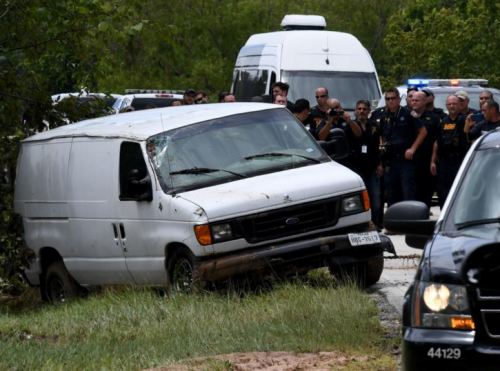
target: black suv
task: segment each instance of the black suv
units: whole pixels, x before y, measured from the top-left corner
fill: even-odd
[[[401,202],[390,207],[385,214],[384,223],[387,230],[405,234],[407,245],[424,250],[414,279],[404,298],[403,321],[402,371],[426,370],[500,370],[500,130],[483,135],[476,141],[464,161],[438,220],[429,220],[429,211],[423,203],[412,201]]]

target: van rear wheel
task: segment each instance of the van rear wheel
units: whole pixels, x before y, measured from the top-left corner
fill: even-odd
[[[167,270],[168,268],[169,277],[171,288],[175,291],[189,293],[195,292],[199,283],[196,267],[196,260],[193,254],[185,249],[176,249],[172,254],[169,260]]]
[[[80,296],[81,292],[81,288],[75,280],[70,275],[65,266],[63,261],[57,261],[50,265],[47,271],[45,282],[45,294],[49,302],[53,304],[66,303],[64,302],[70,301]]]

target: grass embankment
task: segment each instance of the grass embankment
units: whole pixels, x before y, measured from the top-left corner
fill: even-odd
[[[382,330],[379,323],[375,304],[353,285],[334,287],[324,284],[320,286],[298,282],[279,285],[270,290],[238,294],[233,291],[196,295],[174,294],[162,296],[151,290],[126,289],[120,292],[109,291],[65,305],[56,306],[44,305],[35,307],[26,312],[12,312],[3,307],[0,312],[0,369],[87,370],[113,369],[118,370],[137,370],[169,364],[187,358],[236,352],[271,351],[307,352],[339,350],[354,354],[371,354],[385,364],[395,364],[395,360],[383,355],[385,347],[381,340]],[[373,370],[382,369],[373,364]]]

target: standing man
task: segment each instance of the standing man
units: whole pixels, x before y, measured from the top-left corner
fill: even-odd
[[[199,104],[208,103],[209,98],[207,93],[204,91],[200,90],[195,93],[194,103]]]
[[[411,110],[412,108],[412,102],[413,94],[419,90],[414,86],[409,86],[407,90],[406,103],[406,107]]]
[[[309,101],[305,99],[299,99],[295,102],[293,114],[317,140],[318,139],[316,133],[316,124],[312,118],[311,118],[309,113],[310,107]]]
[[[276,104],[281,105],[287,107],[287,100],[285,96],[281,95],[277,95],[273,97],[275,98],[274,99],[273,103]]]
[[[449,193],[454,180],[469,148],[469,144],[464,133],[465,119],[460,113],[460,103],[458,98],[454,95],[449,95],[446,100],[446,107],[449,113],[443,119],[439,127],[437,138],[434,144],[430,168],[432,175],[437,177],[437,190],[440,207],[442,208]]]
[[[286,106],[292,113],[294,104],[293,103],[288,101],[289,84],[288,83],[280,82],[276,82],[272,85],[273,97],[273,101],[275,100],[277,95],[279,95],[284,96],[287,103],[286,102]]]
[[[318,87],[315,92],[315,96],[317,104],[316,106],[312,107],[310,113],[313,120],[314,120],[317,126],[320,122],[327,119],[327,113],[329,109],[328,104],[329,95],[327,88],[323,87]]]
[[[424,91],[414,92],[412,100],[412,105],[413,109],[412,114],[415,119],[419,121],[425,127],[427,134],[424,140],[417,150],[414,157],[415,169],[416,200],[425,203],[430,210],[432,198],[436,185],[436,178],[432,175],[429,167],[431,162],[433,151],[433,147],[436,139],[439,126],[441,121],[439,117],[430,111],[426,109],[427,105],[427,98]]]
[[[475,110],[470,108],[469,105],[470,100],[466,91],[460,90],[455,93],[455,94],[459,99],[460,109],[460,113],[464,115],[464,116],[468,116],[470,114],[476,113],[476,111]]]
[[[481,108],[484,114],[484,120],[476,124],[472,119],[472,114],[468,115],[465,123],[464,132],[468,137],[468,141],[471,142],[475,140],[485,133],[494,130],[500,126],[499,104],[492,100],[483,104]]]
[[[424,140],[427,133],[425,127],[421,124],[420,120],[416,120],[410,115],[410,111],[400,106],[401,99],[397,88],[391,87],[385,93],[385,98],[387,110],[381,119],[381,130],[385,163],[385,180],[387,195],[388,206],[403,200],[415,200],[414,165],[413,158],[416,151]]]
[[[446,115],[446,114],[443,109],[440,108],[436,108],[434,105],[435,97],[434,93],[431,89],[427,88],[420,90],[425,93],[426,97],[426,109],[431,112],[438,116],[441,121]]]
[[[354,167],[356,171],[364,181],[370,199],[372,223],[380,230],[378,220],[380,209],[380,179],[383,174],[383,168],[379,154],[380,136],[378,125],[373,121],[368,118],[370,113],[370,103],[366,100],[359,100],[356,104],[355,112],[356,118],[354,121],[359,127],[362,133],[360,137],[354,137],[353,142]]]
[[[494,100],[492,92],[488,90],[483,90],[480,95],[479,98],[479,106],[482,107],[482,105],[488,101],[493,100]]]
[[[227,93],[229,94],[225,95],[222,102],[224,103],[231,102],[236,102],[235,96],[233,94]]]
[[[351,153],[344,159],[338,161],[338,162],[354,171],[354,166],[352,152],[354,137],[359,137],[362,133],[360,127],[353,121],[348,113],[342,110],[342,108],[338,99],[331,99],[327,101],[328,108],[327,115],[327,119],[321,121],[316,130],[317,135],[319,140],[330,141],[330,131],[335,128],[339,128],[345,132]]]
[[[183,97],[184,103],[184,105],[190,105],[194,104],[194,100],[195,96],[196,93],[194,89],[187,89],[184,93]]]

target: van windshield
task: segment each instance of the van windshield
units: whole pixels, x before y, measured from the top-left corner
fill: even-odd
[[[316,103],[315,95],[315,90],[319,87],[326,87],[329,92],[330,98],[338,98],[344,110],[354,111],[357,101],[361,99],[365,99],[371,102],[373,100],[379,100],[381,96],[375,73],[347,72],[309,71],[282,71],[282,81],[290,84],[290,90],[288,96],[288,100],[294,102],[301,98],[308,99],[312,107]]]
[[[157,174],[164,192],[172,194],[238,180],[245,178],[331,161],[311,135],[289,111],[283,108],[248,113],[202,122],[162,133],[148,139],[147,150]]]

